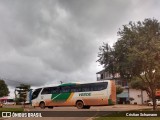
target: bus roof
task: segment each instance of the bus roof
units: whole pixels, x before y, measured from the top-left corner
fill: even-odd
[[[87,82],[82,82],[84,83],[79,82],[75,82],[71,83],[73,82],[69,83],[65,83],[57,85],[52,85],[41,87],[34,89],[34,90],[42,88],[52,87],[63,86],[67,86],[79,84],[85,84],[96,83],[100,83],[105,82],[112,81],[114,80],[104,80],[106,81],[101,81]]]

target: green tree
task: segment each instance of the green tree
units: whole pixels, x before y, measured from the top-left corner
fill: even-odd
[[[8,86],[6,84],[4,80],[0,80],[0,97],[7,96],[8,96],[9,92]]]
[[[99,59],[96,61],[100,62],[101,65],[104,65],[105,71],[109,71],[112,75],[114,79],[114,76],[117,71],[116,65],[117,61],[116,63],[115,51],[114,48],[113,48],[108,44],[103,43],[103,45],[99,48],[99,52],[98,55]]]
[[[146,90],[147,88],[148,87],[144,85],[142,80],[141,80],[137,78],[138,79],[133,79],[130,83],[131,88],[139,90]]]
[[[146,92],[151,99],[151,97],[149,91],[149,89],[146,84],[144,84],[142,80],[136,77],[137,78],[133,78],[130,83],[130,87],[134,89],[145,91],[146,91]]]
[[[150,92],[148,86],[145,84],[144,83],[141,79],[136,77],[136,78],[133,77],[130,83],[130,87],[134,89],[145,91],[146,91],[146,92],[151,99],[150,93],[148,92]],[[157,85],[157,88],[160,88],[160,83],[158,81]]]
[[[16,94],[15,93],[16,99],[16,101],[22,101],[25,108],[26,97],[27,99],[27,94],[30,88],[30,85],[20,84],[20,85],[16,87],[15,92],[16,93],[17,91],[18,95]],[[17,98],[17,96],[18,96],[18,97]]]
[[[133,22],[129,22],[129,24],[127,25],[123,25],[123,28],[118,31],[119,38],[118,40],[113,47],[114,53],[114,63],[115,61],[114,69],[116,69],[120,74],[120,76],[124,79],[130,80],[134,77],[141,79],[144,85],[144,86],[148,87],[148,91],[149,95],[152,99],[153,103],[153,110],[157,109],[156,108],[156,100],[155,95],[157,87],[158,88],[157,84],[159,83],[160,77],[160,23],[155,19],[146,19],[143,21]],[[105,48],[101,54],[105,55],[103,59],[102,57],[103,56],[99,54],[101,59],[99,59],[100,63],[105,66],[109,66],[109,62],[105,58],[109,54],[105,53]]]
[[[122,86],[118,85],[116,87],[116,94],[118,94],[122,93],[124,89],[123,90]]]

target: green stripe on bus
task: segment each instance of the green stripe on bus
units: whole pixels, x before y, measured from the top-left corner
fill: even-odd
[[[59,85],[60,86],[65,86],[76,85],[76,83],[66,83]]]
[[[64,102],[68,99],[71,94],[72,93],[59,93],[55,94],[52,94],[52,98],[51,96],[52,101],[57,102]]]
[[[51,101],[58,102],[64,102],[70,97],[71,93],[72,92],[68,92],[66,93],[56,93],[52,94],[51,99],[53,100]],[[68,83],[59,85],[60,86],[65,86],[76,85],[76,83]]]

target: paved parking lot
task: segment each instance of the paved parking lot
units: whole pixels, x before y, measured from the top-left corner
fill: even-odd
[[[47,109],[49,108],[42,109],[38,107],[36,108],[26,108],[26,110],[35,111],[126,111],[130,110],[143,109],[152,108],[152,106],[142,105],[115,105],[113,106],[94,106],[89,109],[78,109],[75,107],[55,107],[52,109]]]
[[[64,115],[64,111],[85,111],[89,113],[89,111],[95,111],[95,113],[96,115],[98,111],[127,111],[132,110],[143,109],[152,108],[152,106],[148,106],[144,105],[145,106],[139,105],[116,105],[112,106],[102,106],[92,107],[89,109],[78,109],[75,107],[55,107],[52,109],[44,108],[46,109],[34,108],[30,106],[26,106],[25,111],[38,111],[36,112],[44,111],[53,113],[57,111],[61,111],[62,112],[61,116],[55,117],[50,117],[34,118],[30,118],[30,120],[58,120],[56,119],[61,120],[88,120],[93,118],[91,117],[94,117],[94,113],[93,116],[86,117],[63,117]],[[28,118],[6,118],[9,120],[28,120]],[[12,106],[15,107],[22,107],[20,106]],[[74,115],[74,112],[73,113]]]

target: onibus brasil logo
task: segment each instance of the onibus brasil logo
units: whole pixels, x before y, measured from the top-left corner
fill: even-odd
[[[42,117],[41,113],[31,112],[25,112],[27,113],[23,112],[22,113],[10,112],[2,112],[1,116],[4,118],[15,117]]]

